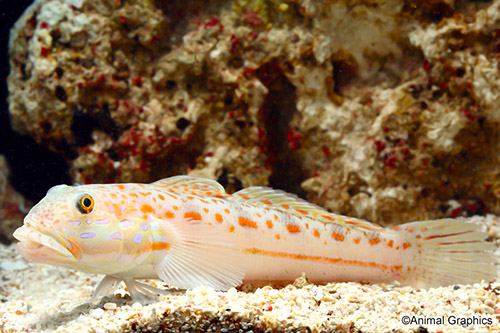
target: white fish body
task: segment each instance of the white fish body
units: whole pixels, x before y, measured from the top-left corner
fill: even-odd
[[[365,221],[334,214],[285,192],[263,187],[250,187],[231,195],[226,194],[222,186],[215,181],[185,176],[176,176],[150,184],[123,184],[68,186],[61,185],[49,190],[46,197],[30,211],[23,226],[13,234],[20,242],[17,249],[30,261],[64,266],[88,272],[107,275],[93,293],[94,300],[114,288],[123,279],[133,298],[144,302],[160,291],[135,280],[145,278],[159,278],[173,287],[184,288],[206,286],[225,291],[246,281],[292,281],[303,273],[313,282],[347,281],[390,282],[395,280],[418,287],[426,287],[460,283],[469,283],[495,279],[497,272],[494,245],[485,241],[488,235],[477,226],[459,219],[448,219],[410,223],[387,229]]]

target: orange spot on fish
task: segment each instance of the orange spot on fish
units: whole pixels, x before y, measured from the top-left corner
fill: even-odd
[[[334,232],[332,232],[332,238],[333,238],[338,241],[344,241],[344,235],[338,234]]]
[[[286,224],[288,225],[286,227],[288,232],[293,233],[299,233],[301,230],[299,226],[297,225]]]
[[[273,224],[271,220],[267,220],[266,223],[267,227],[270,229],[274,228],[273,227]]]
[[[406,249],[410,247],[410,243],[406,242],[404,242],[403,245],[403,249]]]
[[[174,210],[178,210],[180,208],[178,206],[174,205],[172,207]]]
[[[296,211],[304,215],[307,215],[309,213],[307,211],[299,209],[296,209]]]
[[[224,211],[227,215],[228,214],[230,213],[229,209],[225,208],[227,209],[224,209]]]
[[[138,195],[134,193],[133,193],[128,194],[132,197],[138,198]]]
[[[125,188],[123,184],[118,184],[117,187],[122,190],[124,190],[124,188]]]
[[[186,199],[191,200],[195,198],[191,196],[187,196]]]
[[[272,205],[272,203],[268,200],[261,200],[262,203],[263,201],[263,203],[268,205]]]
[[[111,198],[116,199],[118,197],[116,193],[110,193]]]
[[[185,218],[191,218],[193,220],[201,220],[201,215],[199,213],[195,212],[186,212],[184,215]]]
[[[331,221],[335,221],[334,220],[331,216],[326,215],[322,215],[322,217]]]
[[[276,215],[272,216],[274,217],[274,220],[278,220],[278,216]]]
[[[393,240],[390,240],[387,244],[388,247],[393,247]]]
[[[359,244],[360,243],[360,239],[358,238],[357,238],[353,239],[353,240],[355,244]]]
[[[174,213],[170,211],[166,211],[164,215],[165,217],[171,219],[169,218],[174,218],[175,216],[175,214]]]
[[[165,201],[165,197],[163,195],[159,194],[158,193],[158,198],[163,201],[164,199]]]
[[[216,212],[215,217],[216,221],[219,223],[221,223],[223,220],[222,215],[217,213]]]
[[[275,234],[275,238],[278,240],[280,240],[280,234]]]
[[[152,250],[154,251],[161,250],[165,250],[170,248],[170,243],[162,242],[155,242],[153,243],[152,244]]]
[[[141,196],[146,196],[151,195],[151,192],[139,192],[139,194],[143,195]]]
[[[203,211],[206,213],[210,212],[209,211],[209,209],[207,208],[203,208]]]
[[[213,193],[210,191],[205,192],[206,195],[211,196]]]
[[[319,238],[320,236],[320,235],[319,231],[315,229],[313,232],[314,237]]]
[[[143,204],[140,209],[143,213],[147,214],[148,213],[154,213],[155,211],[150,205],[144,204]]]
[[[234,225],[230,225],[229,231],[232,232],[234,232],[235,228]]]
[[[289,209],[289,205],[287,204],[282,204],[281,206],[285,209]]]
[[[254,228],[256,229],[257,227],[257,223],[247,218],[243,217],[239,217],[238,220],[238,224],[239,222],[240,226]]]
[[[244,194],[239,193],[238,195],[243,198],[247,200],[249,199],[249,196],[248,196]]]
[[[374,238],[376,239],[370,239],[369,242],[370,245],[375,245],[379,243],[380,243],[380,239],[378,238]]]
[[[419,239],[421,238],[421,235],[416,235],[416,238]]]

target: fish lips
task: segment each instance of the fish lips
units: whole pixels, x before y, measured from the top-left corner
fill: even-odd
[[[63,246],[56,240],[50,236],[45,234],[34,228],[26,225],[24,225],[16,230],[13,235],[16,239],[20,241],[17,245],[17,249],[23,257],[32,262],[53,264],[66,266],[75,264],[76,260],[71,252],[67,248]]]

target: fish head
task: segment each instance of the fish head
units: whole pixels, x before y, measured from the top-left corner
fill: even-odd
[[[116,263],[116,259],[120,256],[123,248],[123,238],[117,229],[117,216],[110,207],[116,206],[110,197],[110,191],[102,188],[104,186],[86,185],[75,186],[59,185],[50,189],[42,200],[32,208],[24,220],[24,224],[14,232],[14,237],[20,241],[17,245],[17,249],[25,258],[32,262],[50,264],[74,268],[88,272],[108,274],[120,269]]]

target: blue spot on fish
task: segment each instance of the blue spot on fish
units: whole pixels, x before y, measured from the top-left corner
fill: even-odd
[[[118,240],[122,240],[122,236],[120,232],[116,232],[111,235],[106,237],[106,240],[110,240],[114,239]]]
[[[148,229],[148,225],[145,223],[141,223],[141,228],[143,231],[147,231]]]
[[[67,223],[70,225],[75,225],[79,226],[81,223],[81,221],[71,221]]]
[[[95,233],[91,232],[86,232],[88,233],[84,233],[80,234],[80,238],[85,239],[91,239],[95,237],[96,235]]]
[[[129,220],[125,219],[119,222],[118,223],[120,227],[125,228],[129,227],[133,225],[133,222]]]
[[[107,218],[103,219],[94,221],[97,223],[95,224],[101,224],[101,225],[105,224],[109,224],[110,222],[109,218]]]
[[[143,240],[143,236],[140,234],[136,234],[133,238],[134,243],[136,244],[140,244]]]

